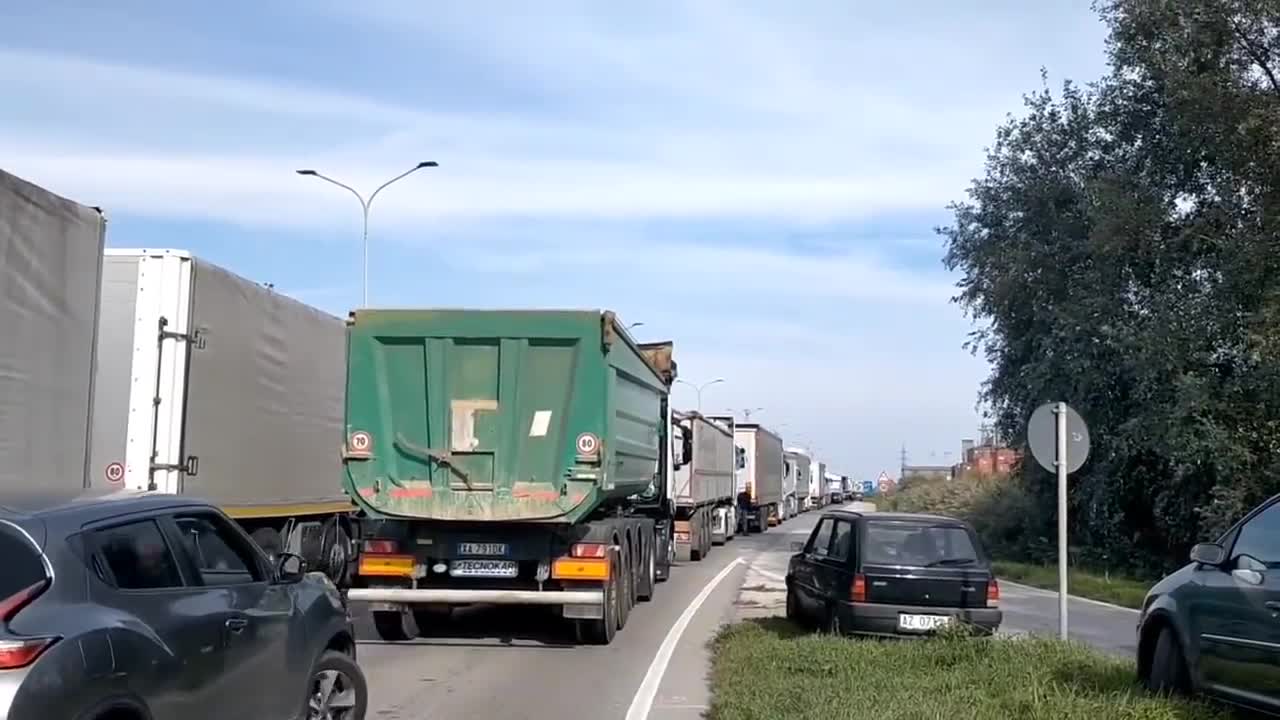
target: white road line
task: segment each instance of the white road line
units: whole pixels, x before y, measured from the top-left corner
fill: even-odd
[[[1072,600],[1135,614],[1141,614],[1139,610],[1101,601],[1069,594],[1068,597]],[[1001,578],[1000,582],[1005,585],[1012,586],[1036,594],[1047,596],[1057,597],[1058,592],[1019,583]]]
[[[635,695],[624,720],[647,720],[650,711],[666,669],[677,645],[684,631],[702,605],[719,584],[743,559],[739,556],[721,570],[700,592],[687,607],[668,632],[649,667],[646,674]]]

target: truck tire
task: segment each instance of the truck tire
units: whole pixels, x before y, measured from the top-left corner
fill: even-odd
[[[390,610],[372,612],[375,630],[380,639],[387,642],[403,642],[416,638],[418,634],[418,628],[411,612]]]
[[[580,641],[595,645],[610,645],[617,633],[618,611],[617,602],[619,598],[618,586],[619,580],[617,573],[612,573],[609,581],[604,586],[604,604],[602,618],[593,620],[579,620],[576,627]]]
[[[625,626],[634,603],[635,577],[631,549],[631,542],[629,538],[622,541],[620,557],[621,559],[619,608],[618,619],[618,629],[621,630]]]
[[[704,539],[706,532],[705,513],[700,510],[694,516],[690,524],[690,552],[689,550],[690,559],[695,562],[701,561],[705,556],[705,543]]]
[[[653,533],[646,533],[642,545],[642,557],[641,580],[638,587],[638,600],[646,602],[652,600],[655,593],[657,581],[657,551],[656,538]]]

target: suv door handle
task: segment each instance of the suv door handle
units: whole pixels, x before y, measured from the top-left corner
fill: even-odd
[[[228,630],[233,633],[238,634],[244,631],[248,624],[248,620],[244,618],[230,618],[225,621],[225,625]]]
[[[1276,612],[1280,612],[1280,601],[1268,601],[1264,603],[1265,607],[1271,610]]]

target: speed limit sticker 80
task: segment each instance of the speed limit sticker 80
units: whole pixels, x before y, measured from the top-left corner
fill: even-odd
[[[593,456],[597,454],[599,449],[599,439],[592,433],[587,432],[579,435],[576,441],[576,448],[579,455],[584,456]]]
[[[123,464],[119,462],[112,462],[105,467],[104,476],[109,483],[116,484],[123,482],[125,475],[125,468]]]

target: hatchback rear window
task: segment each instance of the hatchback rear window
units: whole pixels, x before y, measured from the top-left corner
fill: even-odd
[[[41,554],[24,534],[9,524],[0,522],[0,558],[4,558],[4,570],[0,574],[0,602],[35,584],[45,580],[47,576]]]
[[[970,532],[964,527],[952,525],[911,522],[870,521],[867,525],[867,535],[862,558],[866,563],[915,567],[963,566],[981,565],[985,562],[976,547]]]

